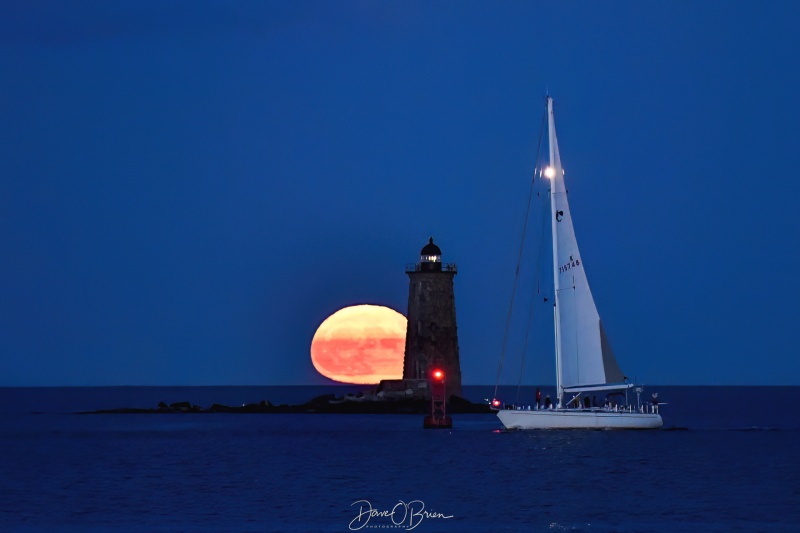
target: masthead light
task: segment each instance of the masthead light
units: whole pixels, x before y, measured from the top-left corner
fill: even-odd
[[[554,168],[555,167],[549,166],[544,170],[544,175],[549,179],[553,179],[555,176],[556,172]]]

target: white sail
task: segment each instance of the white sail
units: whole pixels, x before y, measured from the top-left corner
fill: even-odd
[[[601,390],[605,384],[621,383],[624,379],[605,335],[587,280],[584,261],[579,252],[570,211],[555,131],[553,116],[552,99],[548,97],[548,117],[550,153],[550,167],[544,173],[551,183],[551,200],[554,282],[556,293],[556,331],[557,369],[560,386],[559,394],[564,390],[585,390],[590,387],[595,390]]]

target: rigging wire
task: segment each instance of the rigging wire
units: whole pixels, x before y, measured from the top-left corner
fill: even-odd
[[[532,198],[536,183],[536,170],[538,166],[540,151],[547,115],[545,111],[542,120],[536,154],[536,163],[532,178],[524,222],[521,240],[510,302],[503,338],[499,364],[493,398],[497,398],[497,392],[506,350],[507,340],[513,309],[517,283],[518,281],[528,223]]]
[[[535,274],[536,285],[535,289],[535,293],[531,300],[527,325],[526,326],[518,382],[516,398],[515,403],[518,405],[522,379],[527,351],[529,335],[531,327],[533,321],[534,311],[540,292],[540,276],[542,260],[541,248],[544,237],[545,223],[548,213],[543,207],[540,211],[542,213],[541,218],[539,238],[536,246],[537,254],[537,258]]]

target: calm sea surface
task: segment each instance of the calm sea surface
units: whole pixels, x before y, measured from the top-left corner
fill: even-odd
[[[482,532],[637,531],[667,532],[728,531],[800,531],[800,387],[649,387],[645,394],[658,390],[666,429],[654,431],[568,431],[506,432],[494,415],[456,415],[453,430],[424,431],[420,415],[265,415],[261,414],[77,415],[75,411],[125,407],[153,407],[159,402],[189,401],[206,407],[213,403],[242,404],[266,399],[276,403],[295,403],[332,390],[328,387],[118,387],[110,388],[0,388],[0,532],[332,532],[389,530]],[[465,387],[468,398],[478,400],[492,396],[492,387]],[[530,404],[534,390],[525,388],[519,401]],[[508,387],[500,396],[514,401],[516,388]]]

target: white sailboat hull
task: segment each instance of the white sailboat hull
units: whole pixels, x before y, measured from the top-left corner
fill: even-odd
[[[662,427],[663,423],[661,416],[657,413],[623,412],[618,412],[602,410],[502,410],[497,413],[498,417],[507,429],[656,429]]]

